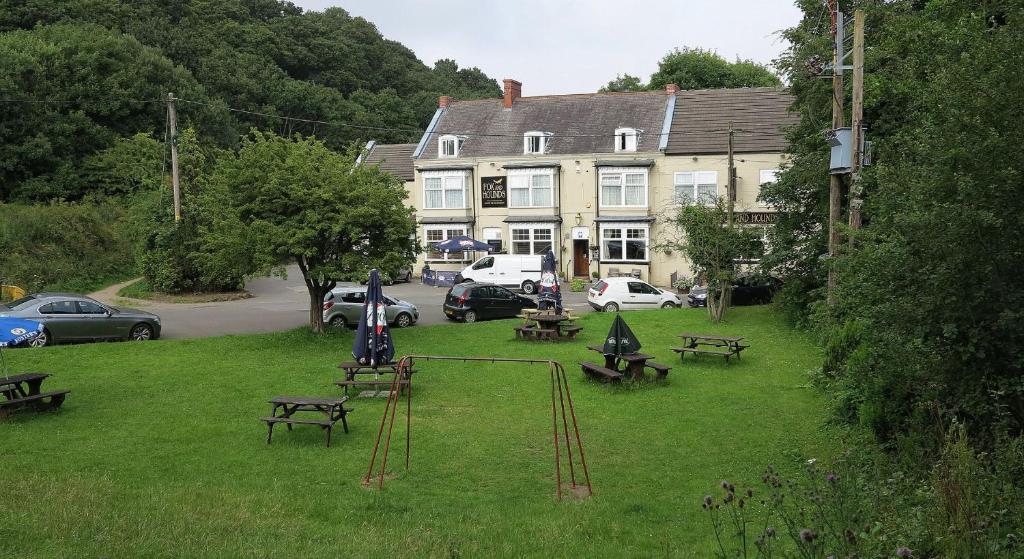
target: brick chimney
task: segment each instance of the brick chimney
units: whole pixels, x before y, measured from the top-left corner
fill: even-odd
[[[678,85],[673,83],[669,83],[671,84],[666,84],[665,89],[666,94],[672,95],[673,94],[677,93],[680,89]]]
[[[516,80],[510,79],[504,79],[504,109],[511,109],[515,100],[522,96],[522,84]]]
[[[438,108],[445,109],[453,99],[449,96],[440,96],[438,103]]]

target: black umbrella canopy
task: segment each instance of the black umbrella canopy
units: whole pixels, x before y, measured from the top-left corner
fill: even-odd
[[[641,346],[639,341],[619,314],[617,314],[607,337],[603,348],[603,352],[608,355],[614,355],[619,356],[627,354],[635,354],[640,350]]]
[[[370,273],[363,310],[360,319],[352,351],[353,356],[358,363],[374,367],[389,363],[393,360],[395,350],[388,327],[386,316],[386,307],[381,286],[380,275],[375,268]]]

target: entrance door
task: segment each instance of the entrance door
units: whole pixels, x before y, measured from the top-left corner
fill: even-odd
[[[589,240],[574,240],[573,246],[574,250],[573,265],[575,276],[589,277]]]

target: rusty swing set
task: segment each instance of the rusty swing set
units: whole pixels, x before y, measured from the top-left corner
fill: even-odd
[[[592,496],[592,487],[573,403],[565,370],[559,362],[550,360],[478,357],[462,357],[415,355],[406,355],[399,360],[384,411],[366,475],[363,480],[364,486],[371,487],[376,476],[377,489],[382,490],[397,410],[401,396],[399,388],[406,388],[406,434],[405,467],[409,470],[411,447],[411,416],[412,378],[411,371],[414,360],[424,360],[505,363],[547,364],[551,381],[552,428],[556,479],[556,492],[558,499],[562,499],[562,443],[564,443],[571,490],[578,497]],[[576,466],[571,438],[575,438],[579,464],[583,474],[582,483],[577,482]],[[374,473],[379,451],[381,455],[378,473],[374,477]],[[572,428],[571,435],[569,424],[571,418]],[[561,422],[561,436],[559,426],[559,418]]]

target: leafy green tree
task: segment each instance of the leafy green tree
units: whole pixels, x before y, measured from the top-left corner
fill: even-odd
[[[646,85],[638,77],[627,74],[621,74],[599,89],[599,93],[612,92],[622,92],[643,91],[647,89]]]
[[[681,89],[700,89],[750,87],[774,87],[782,85],[779,78],[766,68],[749,60],[738,60],[734,63],[729,62],[713,51],[700,49],[685,48],[672,50],[661,59],[658,69],[650,78],[649,89],[660,89],[671,83],[677,84]]]
[[[374,166],[355,166],[355,151],[337,154],[315,139],[287,139],[255,131],[245,139],[238,155],[220,160],[211,181],[225,192],[239,221],[248,231],[252,261],[260,273],[281,273],[284,264],[294,261],[299,267],[308,291],[310,328],[315,332],[323,332],[322,306],[324,297],[339,281],[361,279],[371,268],[394,269],[412,263],[414,251],[412,238],[415,228],[413,209],[404,205],[406,193],[401,182]],[[224,231],[215,229],[205,243],[223,243],[238,233],[234,228]]]

